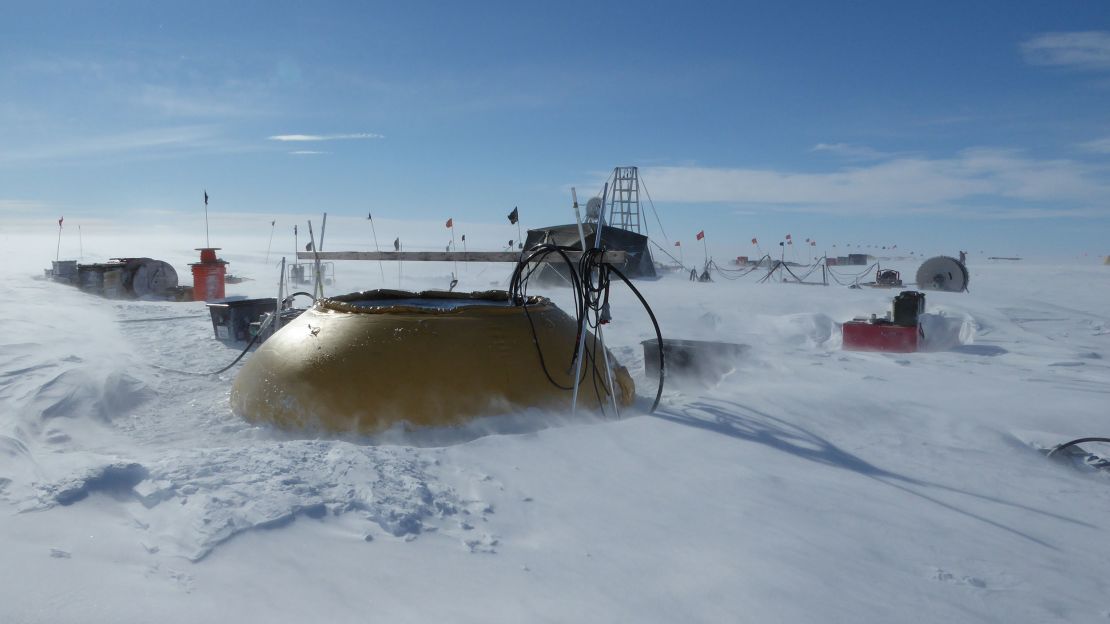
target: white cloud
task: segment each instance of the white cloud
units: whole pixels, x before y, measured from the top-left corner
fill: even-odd
[[[296,150],[294,151],[290,151],[289,154],[296,155],[321,155],[331,153],[326,151],[306,150]]]
[[[1090,70],[1110,70],[1110,33],[1103,31],[1086,31],[1084,32],[1066,32],[1046,33],[1036,36],[1022,44],[1022,49],[1028,62],[1037,65],[1068,67]]]
[[[9,199],[4,199],[0,198],[0,213],[16,214],[21,213],[38,213],[46,210],[48,206],[41,202],[31,200]]]
[[[997,218],[1025,218],[1042,215],[1042,211],[1061,216],[1090,216],[1092,210],[1106,216],[1110,209],[1077,209],[1076,203],[1101,205],[1110,194],[1108,169],[1068,160],[1038,160],[1012,150],[968,149],[951,158],[897,157],[882,162],[815,173],[772,169],[695,167],[651,167],[641,170],[656,201],[753,205],[777,210],[847,214],[963,214]]]
[[[32,161],[69,160],[142,152],[149,157],[152,153],[163,154],[198,150],[223,151],[240,149],[218,136],[216,129],[209,126],[176,126],[90,136],[64,138],[58,142],[24,147],[7,145],[0,148],[0,164]]]
[[[852,160],[879,160],[890,156],[890,155],[866,146],[857,145],[845,143],[819,143],[810,150],[814,152],[824,152]]]
[[[1088,151],[1104,154],[1110,154],[1110,137],[1090,141],[1080,144],[1080,147]]]
[[[199,93],[187,94],[176,88],[154,85],[148,85],[140,89],[136,97],[136,102],[142,106],[169,117],[227,117],[257,113],[259,107],[255,102],[248,105],[241,95],[237,97],[240,101],[234,104],[228,94],[211,91]]]
[[[288,142],[310,142],[340,140],[354,140],[377,139],[385,138],[383,135],[375,133],[351,133],[349,134],[315,135],[303,134],[296,134],[274,135],[267,138],[270,140]]]

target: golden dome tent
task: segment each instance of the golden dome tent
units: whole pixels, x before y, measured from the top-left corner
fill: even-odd
[[[464,293],[375,290],[321,300],[267,340],[250,358],[234,381],[231,396],[232,411],[248,420],[269,422],[284,427],[374,433],[401,421],[416,426],[450,426],[481,416],[500,414],[529,407],[564,409],[571,405],[573,371],[570,367],[577,336],[577,322],[544,297],[530,297],[526,306],[513,303],[505,291]],[[602,360],[594,364],[593,336],[588,336],[578,401],[581,408],[594,409],[610,400]],[[630,406],[635,392],[632,378],[610,353],[617,403]]]

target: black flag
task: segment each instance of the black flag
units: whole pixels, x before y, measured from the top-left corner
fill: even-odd
[[[206,190],[204,192],[204,203],[206,207],[208,204],[208,196]]]
[[[466,238],[464,233],[461,238],[462,242],[465,242]]]
[[[368,213],[368,220],[372,220],[372,213]]]
[[[514,206],[514,210],[507,216],[511,224],[515,224],[518,222],[519,218],[518,208]]]
[[[779,244],[780,246],[784,246],[784,242],[781,242],[780,240]]]
[[[272,227],[276,226],[276,220],[273,220],[271,223]]]
[[[511,249],[513,247],[514,243],[513,239],[508,241],[508,247]]]
[[[399,237],[395,239],[394,243],[394,247],[395,251],[400,251],[400,242]]]
[[[305,250],[308,251],[313,251],[314,247],[312,242],[310,240],[305,246]]]
[[[296,224],[294,227],[294,233],[296,237],[298,234],[298,227]]]

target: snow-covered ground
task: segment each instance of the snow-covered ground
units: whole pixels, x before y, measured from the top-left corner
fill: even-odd
[[[236,369],[218,376],[185,376],[155,366],[198,371],[220,369],[238,350],[214,340],[204,303],[114,302],[31,277],[49,262],[31,253],[0,285],[7,326],[0,343],[0,622],[428,622],[679,622],[1091,622],[1110,618],[1110,474],[1050,462],[1037,450],[1075,437],[1110,434],[1110,266],[971,262],[971,293],[927,293],[927,352],[899,355],[840,351],[840,322],[887,309],[892,291],[754,283],[755,279],[693,283],[678,274],[639,284],[669,338],[724,340],[751,345],[720,383],[666,388],[659,412],[644,414],[656,381],[645,377],[641,341],[654,336],[646,317],[629,292],[616,285],[608,344],[636,378],[641,409],[613,418],[533,413],[486,419],[459,430],[392,431],[373,438],[316,438],[247,424],[230,413],[227,396]],[[255,254],[232,258],[231,272],[256,278],[227,288],[230,295],[274,296],[277,271]],[[383,286],[377,263],[340,263],[333,294]],[[460,266],[460,290],[505,287],[509,266]],[[450,265],[404,266],[406,288],[446,287]],[[184,281],[192,251],[142,252],[174,262]],[[385,286],[397,287],[396,266],[387,264]],[[911,280],[917,263],[897,264]],[[549,292],[565,308],[566,292]]]

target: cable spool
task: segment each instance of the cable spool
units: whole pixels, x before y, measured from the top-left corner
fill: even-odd
[[[955,258],[944,256],[938,256],[926,260],[919,268],[916,274],[916,281],[918,288],[925,290],[935,290],[953,292],[961,292],[967,290],[969,281],[969,274],[965,266]]]
[[[175,269],[169,264],[163,261],[146,258],[140,258],[129,261],[127,269],[131,273],[130,288],[136,297],[155,296],[163,295],[178,286],[178,276]]]

